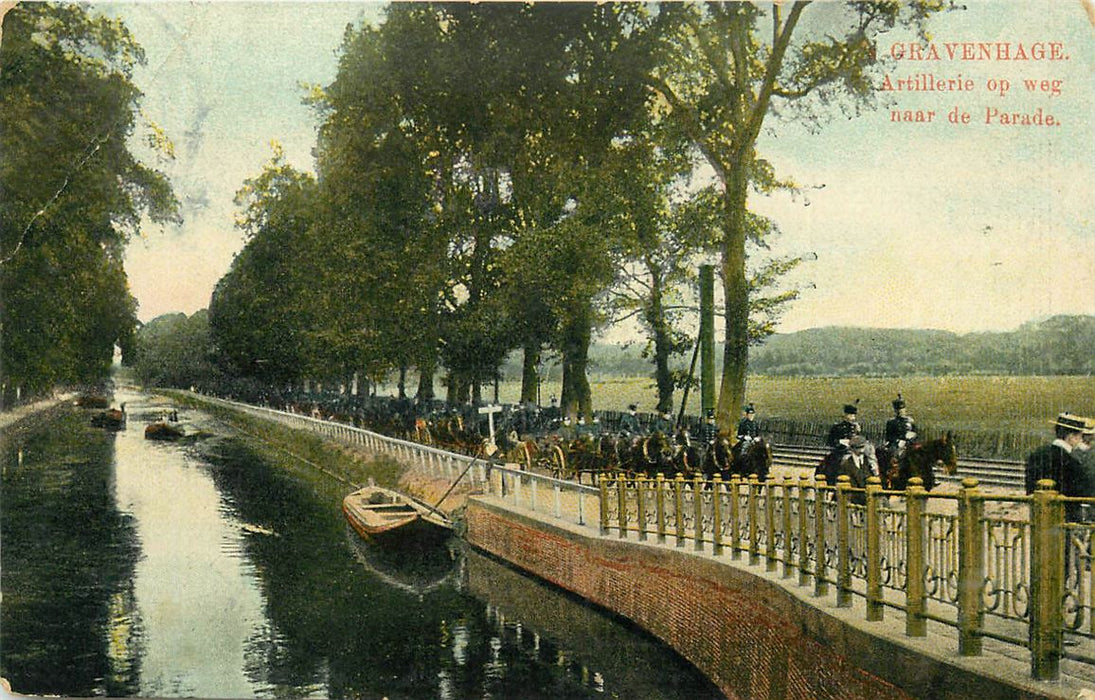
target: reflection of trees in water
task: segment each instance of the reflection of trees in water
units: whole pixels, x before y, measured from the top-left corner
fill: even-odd
[[[138,692],[141,646],[131,584],[140,550],[131,518],[117,510],[113,492],[114,434],[88,428],[88,413],[75,410],[70,414],[18,437],[18,444],[5,439],[0,529],[3,533],[2,572],[3,605],[0,609],[0,671],[18,693],[127,696]]]
[[[649,698],[722,698],[722,693],[692,665],[654,637],[619,618],[591,606],[568,592],[521,573],[472,550],[466,556],[467,590],[486,602],[488,620],[505,648],[518,649],[558,669],[583,687],[595,692]]]
[[[346,538],[347,527],[339,505],[348,488],[312,470],[286,463],[272,467],[238,442],[223,441],[205,458],[213,464],[213,480],[239,519],[277,535],[247,534],[243,548],[257,572],[271,625],[253,640],[247,653],[247,673],[253,682],[276,693],[298,695],[325,690],[328,696],[449,697],[536,697],[541,688],[544,697],[582,697],[592,692],[558,669],[553,658],[534,658],[508,642],[503,644],[482,602],[462,593],[454,580],[444,585],[416,587],[415,577],[445,576],[438,558],[450,560],[445,565],[459,567],[446,550],[420,554],[410,562],[375,551],[366,563],[356,542]],[[385,579],[401,579],[402,585],[389,585]]]

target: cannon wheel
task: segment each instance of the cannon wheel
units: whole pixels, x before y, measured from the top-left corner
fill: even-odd
[[[519,443],[519,455],[522,469],[526,471],[532,471],[533,463],[532,455],[528,441],[523,441]]]
[[[551,460],[553,475],[556,478],[566,478],[567,472],[567,461],[565,451],[558,445],[553,445],[551,451]]]

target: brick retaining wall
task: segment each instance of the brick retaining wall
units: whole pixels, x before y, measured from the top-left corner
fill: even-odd
[[[871,634],[798,598],[780,586],[746,570],[701,556],[632,542],[592,537],[496,506],[485,499],[471,499],[466,514],[468,542],[610,611],[623,615],[671,646],[712,680],[729,697],[756,698],[968,698],[1045,697],[1047,693],[1026,683],[994,679],[916,651],[911,646]]]

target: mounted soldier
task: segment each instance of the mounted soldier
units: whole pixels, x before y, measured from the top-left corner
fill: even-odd
[[[719,433],[714,409],[707,409],[705,417],[705,422],[701,428],[700,435],[702,441],[706,449],[710,449],[714,442],[717,440]]]
[[[830,484],[835,477],[843,460],[851,450],[852,439],[857,436],[862,438],[858,415],[858,399],[853,403],[844,405],[843,410],[844,415],[842,420],[831,426],[827,437],[826,444],[830,449],[830,453],[823,458],[815,473],[825,475]],[[863,453],[871,468],[872,473],[878,474],[877,459],[873,445],[864,439],[862,447]]]
[[[736,436],[739,442],[754,440],[759,437],[759,427],[755,419],[755,406],[751,403],[743,408],[743,416],[738,424]]]
[[[908,415],[906,404],[900,393],[892,403],[895,415],[887,421],[884,433],[884,444],[894,459],[899,459],[904,455],[906,448],[918,441],[918,430],[912,417]]]
[[[663,410],[660,414],[654,421],[653,430],[652,432],[659,432],[667,436],[672,435],[674,427],[674,422],[670,413],[668,410]]]
[[[634,435],[640,433],[640,426],[637,414],[637,404],[629,404],[628,408],[628,412],[621,417],[619,428],[620,432],[630,435]]]
[[[853,436],[861,434],[861,427],[858,421],[858,398],[855,403],[844,405],[843,410],[844,415],[842,420],[832,425],[828,434],[826,444],[831,450],[839,452],[846,452],[850,445],[850,441]]]

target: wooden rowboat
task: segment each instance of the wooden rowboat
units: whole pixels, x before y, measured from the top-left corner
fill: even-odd
[[[443,513],[406,495],[377,486],[367,486],[348,495],[343,500],[342,509],[352,527],[363,537],[370,539],[388,539],[397,535],[402,538],[420,536],[425,539],[447,536],[452,528],[452,523]]]
[[[184,432],[180,427],[164,422],[156,422],[146,426],[144,434],[145,439],[164,441],[170,441],[179,439],[184,436]]]

